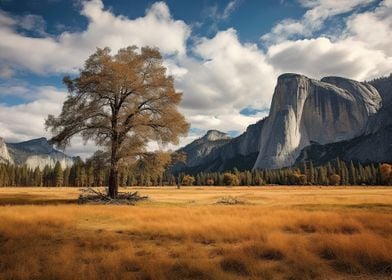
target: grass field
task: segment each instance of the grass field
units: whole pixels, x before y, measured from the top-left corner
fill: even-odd
[[[372,187],[353,188],[311,187],[248,187],[236,188],[212,187],[184,187],[180,190],[173,188],[136,188],[143,195],[147,195],[151,198],[135,206],[79,205],[74,203],[80,192],[73,188],[0,188],[0,279],[288,279],[392,279],[392,188]],[[237,198],[243,204],[225,205],[215,203],[226,197]]]

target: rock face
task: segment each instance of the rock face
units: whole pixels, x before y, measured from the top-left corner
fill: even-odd
[[[13,161],[8,151],[7,145],[6,144],[2,138],[0,138],[0,163],[13,163]]]
[[[368,84],[338,77],[326,77],[320,81],[314,80],[298,74],[284,74],[279,77],[272,101],[270,113],[263,128],[263,134],[269,137],[261,137],[260,150],[254,168],[280,168],[290,166],[294,164],[302,149],[314,142],[321,144],[327,144],[351,139],[364,134],[370,118],[377,113],[381,106],[381,97],[374,87]]]
[[[378,112],[370,117],[367,127],[366,132],[361,136],[345,141],[323,145],[315,143],[303,149],[296,161],[298,163],[304,160],[308,161],[311,160],[316,164],[323,164],[338,157],[343,160],[365,163],[369,163],[392,162],[392,75],[388,77],[380,78],[370,82],[377,90],[380,94],[382,98],[382,106]]]
[[[324,164],[337,158],[346,161],[360,162],[364,164],[375,163],[392,162],[392,127],[390,126],[375,133],[364,135],[345,141],[344,141],[322,145],[314,143],[304,148],[296,160],[296,165],[300,165],[304,161],[311,161],[316,165]]]
[[[12,160],[15,164],[21,165],[25,164],[29,167],[34,169],[34,168],[38,167],[42,170],[46,165],[54,166],[58,160],[62,167],[72,166],[73,162],[73,159],[61,152],[53,148],[53,146],[48,142],[46,138],[40,138],[18,143],[7,143],[6,146],[10,156]]]

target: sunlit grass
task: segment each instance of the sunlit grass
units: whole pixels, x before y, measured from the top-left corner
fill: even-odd
[[[392,188],[295,188],[291,187],[245,188],[185,188],[179,189],[138,189],[142,195],[148,195],[151,200],[132,206],[79,205],[72,203],[78,196],[78,189],[10,188],[0,189],[0,241],[0,279],[326,279],[390,279],[392,272]],[[219,205],[214,203],[227,196],[236,197],[247,203],[238,205]]]

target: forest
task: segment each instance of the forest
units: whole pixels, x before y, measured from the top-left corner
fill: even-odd
[[[189,186],[193,185],[200,186],[251,186],[274,185],[352,185],[392,185],[392,164],[372,164],[364,165],[352,162],[347,163],[339,159],[320,166],[313,166],[313,162],[304,162],[301,166],[272,170],[254,170],[240,171],[236,169],[224,172],[200,173],[191,175],[183,173],[177,174],[172,173],[169,166],[165,168],[141,168],[129,167],[121,169],[119,173],[119,183],[120,187],[131,186]],[[93,160],[83,161],[78,157],[72,167],[62,168],[59,162],[53,167],[47,165],[42,170],[38,167],[31,169],[26,166],[20,166],[8,164],[0,164],[0,186],[27,186],[50,187],[95,187],[108,185],[109,169]]]

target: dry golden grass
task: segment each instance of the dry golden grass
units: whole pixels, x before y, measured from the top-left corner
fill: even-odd
[[[138,189],[141,194],[150,196],[151,200],[132,206],[76,205],[72,202],[78,197],[78,190],[69,188],[56,189],[36,188],[0,188],[0,265],[0,279],[293,279],[392,279],[392,189],[386,188],[267,187],[257,188],[184,188],[179,190],[172,188],[148,188]],[[220,205],[214,203],[227,196],[238,198],[246,203],[239,205]]]

